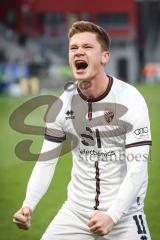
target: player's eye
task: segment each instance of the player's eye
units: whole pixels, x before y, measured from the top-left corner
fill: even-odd
[[[88,45],[84,47],[86,48],[84,49],[89,49],[93,47],[89,45]]]
[[[76,50],[78,48],[76,46],[72,46],[71,48],[70,46],[70,50]]]

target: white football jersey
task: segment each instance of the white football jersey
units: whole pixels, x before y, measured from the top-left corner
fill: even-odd
[[[48,112],[47,125],[45,135],[45,140],[56,142],[63,142],[68,135],[71,140],[71,147],[73,159],[73,164],[70,182],[68,186],[68,201],[76,208],[86,210],[96,209],[106,211],[111,207],[118,193],[120,187],[127,173],[127,162],[139,161],[139,153],[126,156],[126,149],[144,145],[151,145],[150,125],[147,106],[141,94],[132,86],[113,77],[109,77],[109,84],[104,94],[97,98],[91,99],[87,99],[80,90],[75,87],[71,90],[66,90],[59,99]],[[147,187],[147,173],[134,201],[129,208],[129,212],[133,212],[142,209]],[[147,161],[146,155],[140,157],[140,161]]]

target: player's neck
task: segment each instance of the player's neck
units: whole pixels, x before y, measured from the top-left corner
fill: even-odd
[[[103,77],[96,79],[94,79],[90,80],[90,84],[89,87],[83,88],[81,88],[81,83],[79,86],[80,90],[84,96],[87,96],[85,97],[89,99],[92,98],[96,98],[100,96],[106,91],[109,81],[109,80],[108,76],[104,75]]]

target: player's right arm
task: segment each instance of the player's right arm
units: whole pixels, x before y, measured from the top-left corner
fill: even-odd
[[[33,170],[27,186],[26,197],[21,208],[15,213],[13,217],[13,221],[19,228],[24,229],[28,229],[31,224],[30,224],[32,213],[39,202],[48,189],[54,174],[55,169],[62,147],[62,143],[65,139],[65,134],[63,130],[63,114],[62,112],[63,102],[61,99],[57,99],[51,107],[47,113],[46,120],[46,124],[45,135],[43,145],[38,159]]]
[[[31,225],[31,221],[32,213],[38,203],[43,196],[46,192],[47,191],[51,181],[54,174],[55,169],[61,150],[62,145],[61,142],[53,141],[49,141],[45,139],[42,148],[39,158],[33,170],[27,186],[26,197],[21,208],[15,213],[13,217],[13,221],[20,229],[24,229],[25,230],[29,229]],[[50,160],[50,156],[54,156],[51,158]]]

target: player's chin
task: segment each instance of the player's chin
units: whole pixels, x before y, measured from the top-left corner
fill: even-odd
[[[75,73],[74,75],[74,79],[79,82],[87,81],[89,78],[87,73],[83,73],[79,74]]]
[[[79,73],[75,72],[74,74],[73,72],[74,79],[78,81],[78,80],[82,80],[86,79],[86,73]]]

